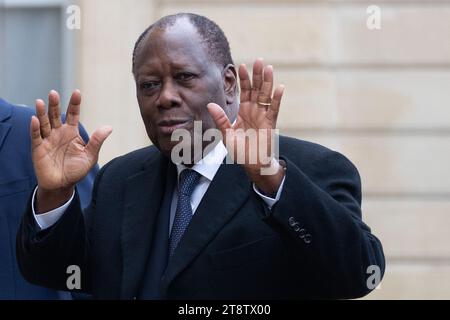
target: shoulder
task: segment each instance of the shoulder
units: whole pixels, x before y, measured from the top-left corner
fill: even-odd
[[[305,152],[309,155],[318,156],[334,151],[326,147],[316,143],[311,142],[304,140],[297,139],[292,137],[284,136],[280,135],[279,138],[280,151],[283,150],[284,152],[297,154],[299,152]]]
[[[345,156],[339,152],[330,149],[319,144],[286,136],[280,136],[279,143],[279,149],[280,157],[284,157],[287,158],[295,163],[299,163],[302,167],[306,167],[314,169],[318,168],[322,171],[326,168],[333,171],[340,170],[357,172],[355,165]]]
[[[2,150],[11,152],[13,151],[14,156],[21,157],[29,154],[29,147],[30,139],[29,130],[31,118],[34,113],[32,109],[25,106],[14,105],[0,99],[0,143],[2,143]]]
[[[0,121],[14,122],[14,125],[18,125],[23,124],[28,126],[31,118],[35,113],[33,109],[24,105],[14,105],[9,103],[4,100],[0,99]]]
[[[154,146],[149,146],[131,152],[113,159],[104,166],[102,167],[101,171],[110,174],[118,174],[128,176],[141,170],[142,170],[146,163],[157,157],[161,155],[158,149]]]

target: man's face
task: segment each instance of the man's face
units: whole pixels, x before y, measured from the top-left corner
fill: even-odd
[[[203,131],[216,127],[207,109],[207,104],[213,102],[225,107],[226,101],[222,71],[211,59],[205,48],[200,35],[187,19],[179,19],[175,24],[164,29],[155,29],[146,37],[145,42],[137,54],[135,65],[137,96],[140,110],[149,138],[166,156],[170,156],[171,150],[179,141],[171,141],[171,135],[174,130],[183,128],[193,133],[194,121],[202,121]]]

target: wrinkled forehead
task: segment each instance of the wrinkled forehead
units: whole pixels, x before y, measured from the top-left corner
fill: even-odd
[[[136,60],[137,67],[150,61],[170,61],[195,64],[209,62],[212,60],[208,52],[207,47],[202,37],[187,18],[179,18],[173,25],[155,26],[143,40],[143,45],[138,49]]]

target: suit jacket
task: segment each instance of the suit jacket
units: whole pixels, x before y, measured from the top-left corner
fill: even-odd
[[[31,158],[31,150],[29,129],[31,117],[35,112],[30,108],[13,106],[0,98],[0,299],[47,299],[70,298],[70,295],[46,288],[33,285],[27,282],[20,274],[15,255],[15,240],[20,221],[27,204],[29,194],[33,191],[36,184],[36,179]],[[83,207],[89,204],[93,181],[98,170],[97,166],[90,173],[79,185],[80,196]],[[81,135],[87,141],[88,137],[85,131],[81,127]]]
[[[361,186],[357,170],[344,156],[319,145],[286,137],[279,137],[280,156],[287,162],[286,176],[281,197],[271,211],[253,190],[251,182],[241,166],[224,164],[219,169],[160,279],[159,287],[162,298],[177,299],[355,298],[367,294],[368,265],[378,265],[383,276],[385,264],[382,245],[361,220]],[[61,219],[48,230],[38,231],[28,205],[17,238],[17,256],[22,273],[31,282],[60,289],[66,289],[67,265],[81,266],[82,289],[101,299],[131,299],[139,296],[148,268],[147,264],[156,230],[155,226],[166,184],[167,172],[172,165],[153,145],[115,159],[102,168],[95,181],[91,204],[83,217],[77,198],[73,201]]]

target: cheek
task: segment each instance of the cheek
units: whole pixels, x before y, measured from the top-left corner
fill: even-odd
[[[207,104],[211,102],[213,102],[209,99],[205,99],[205,97],[201,97],[203,98],[191,104],[194,106],[190,111],[195,121],[201,121],[202,123],[203,128],[210,128],[212,119],[207,108]]]
[[[152,116],[153,115],[152,108],[147,105],[142,105],[140,100],[140,111],[141,117],[144,123],[147,133],[151,139],[153,138],[155,133],[155,129],[154,120]]]
[[[226,103],[224,94],[223,89],[220,85],[220,83],[210,81],[212,83],[205,83],[201,86],[196,88],[195,93],[197,100],[192,105],[196,106],[195,114],[201,115],[205,113],[209,114],[206,107],[208,103],[216,103],[222,106]]]
[[[152,101],[147,97],[139,95],[138,96],[138,102],[141,115],[142,119],[146,122],[151,120],[154,109]]]
[[[211,128],[216,128],[215,124],[206,106],[210,103],[215,103],[224,108],[226,107],[226,102],[225,98],[224,93],[221,87],[213,86],[209,86],[211,87],[206,88],[204,92],[207,93],[203,97],[202,103],[200,105],[203,107],[198,110],[199,119],[202,120],[204,130]]]

